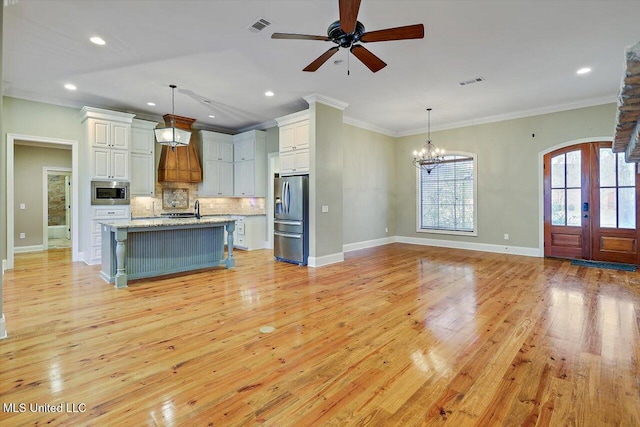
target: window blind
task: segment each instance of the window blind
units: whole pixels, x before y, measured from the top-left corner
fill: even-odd
[[[426,229],[470,232],[474,232],[474,211],[475,207],[474,192],[474,159],[470,157],[451,155],[445,157],[445,161],[436,168],[430,174],[425,171],[420,170],[420,192],[421,196],[420,205],[420,228]]]

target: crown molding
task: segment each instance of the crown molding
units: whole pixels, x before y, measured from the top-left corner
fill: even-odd
[[[275,119],[278,126],[282,126],[297,122],[304,120],[308,120],[310,117],[310,112],[307,108],[306,110],[304,110],[289,114]]]
[[[565,111],[613,103],[617,102],[617,96],[604,97],[551,106],[492,116],[465,121],[456,122],[438,126],[432,126],[430,131],[440,131],[453,129],[476,125],[485,124],[528,117]],[[401,137],[427,133],[427,127],[400,132],[397,133],[396,137]]]
[[[392,137],[398,137],[398,133],[375,125],[362,121],[347,116],[343,116],[343,123],[356,127],[371,131]]]
[[[330,106],[343,111],[349,104],[345,102],[326,96],[316,93],[310,95],[302,97],[307,103],[312,104],[313,102],[320,103]]]

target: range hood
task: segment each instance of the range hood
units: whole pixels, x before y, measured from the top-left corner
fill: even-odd
[[[158,170],[158,182],[198,183],[202,182],[202,169],[194,144],[190,144],[186,146],[171,147],[163,145]],[[167,114],[163,116],[167,126],[171,126],[172,118],[176,128],[191,131],[191,126],[195,121],[195,119]]]

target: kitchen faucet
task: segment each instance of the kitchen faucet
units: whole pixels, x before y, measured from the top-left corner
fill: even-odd
[[[199,219],[201,218],[200,209],[200,205],[199,200],[196,200],[194,205],[195,215],[197,219]]]

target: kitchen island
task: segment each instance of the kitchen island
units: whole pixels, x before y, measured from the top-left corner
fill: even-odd
[[[176,273],[218,266],[235,267],[235,260],[233,256],[233,234],[235,227],[235,220],[228,218],[204,217],[199,219],[193,218],[168,219],[160,218],[108,221],[101,223],[102,248],[101,255],[102,259],[100,277],[117,288],[127,287],[128,280]],[[225,229],[227,233],[227,258],[224,257],[224,243]]]

